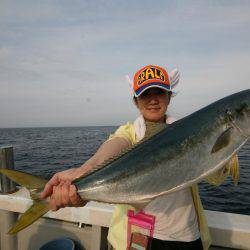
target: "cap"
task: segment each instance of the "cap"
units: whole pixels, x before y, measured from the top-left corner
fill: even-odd
[[[167,91],[173,92],[173,86],[174,88],[177,84],[179,80],[179,71],[176,69],[170,73],[175,77],[170,77],[165,69],[159,66],[149,65],[145,66],[135,73],[134,78],[133,86],[134,96],[137,97],[139,96],[146,90],[153,87],[157,87],[163,89]],[[175,79],[175,82],[171,81],[171,78]]]

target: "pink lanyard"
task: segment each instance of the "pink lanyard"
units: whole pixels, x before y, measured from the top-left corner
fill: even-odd
[[[135,214],[133,210],[128,210],[128,220],[127,239],[127,250],[129,247],[131,242],[131,238],[132,234],[131,233],[131,229],[132,225],[133,225],[149,230],[151,239],[153,236],[155,220],[155,216],[147,214],[141,211],[139,213]]]

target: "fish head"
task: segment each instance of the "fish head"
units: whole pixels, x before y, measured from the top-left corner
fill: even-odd
[[[249,138],[250,136],[250,89],[243,91],[236,94],[232,100],[226,108],[226,118],[228,122],[228,123],[232,123],[230,124],[235,127],[246,136]]]

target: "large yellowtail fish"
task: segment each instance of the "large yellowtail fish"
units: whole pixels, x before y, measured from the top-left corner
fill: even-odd
[[[218,170],[222,167],[232,158],[248,139],[250,135],[250,89],[231,95],[213,103],[206,107],[170,125],[126,151],[96,167],[92,172],[74,182],[77,188],[79,194],[83,199],[111,203],[129,204],[140,207],[148,203],[157,197],[188,187],[200,181],[207,176]],[[40,199],[39,193],[43,190],[46,180],[28,174],[10,170],[2,169],[0,172],[6,175],[14,181],[30,190],[31,196],[34,200],[34,204],[23,214],[14,226],[9,233],[14,234],[31,224],[49,210],[48,202]]]

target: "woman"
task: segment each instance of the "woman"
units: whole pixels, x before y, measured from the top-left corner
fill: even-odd
[[[140,112],[141,116],[136,119],[134,123],[128,123],[120,127],[107,141],[103,143],[94,156],[80,167],[68,170],[55,174],[47,184],[42,195],[43,198],[50,196],[51,209],[55,211],[62,207],[69,206],[82,206],[86,203],[77,195],[75,186],[71,184],[72,181],[88,172],[95,166],[99,164],[139,141],[146,136],[150,136],[151,132],[171,122],[171,118],[165,115],[171,98],[173,89],[178,82],[178,72],[175,71],[170,80],[166,70],[158,66],[149,65],[142,68],[135,74],[133,86],[135,104]],[[151,249],[208,249],[211,242],[208,229],[202,207],[198,192],[198,187],[195,185],[189,188],[170,194],[159,197],[151,202],[144,209],[144,213],[156,216],[155,227]],[[127,238],[127,211],[132,208],[127,205],[117,205],[114,212],[108,236],[109,241],[115,249],[121,250],[126,248]],[[207,179],[217,185],[224,181],[231,171],[232,164],[228,164],[222,170]]]

